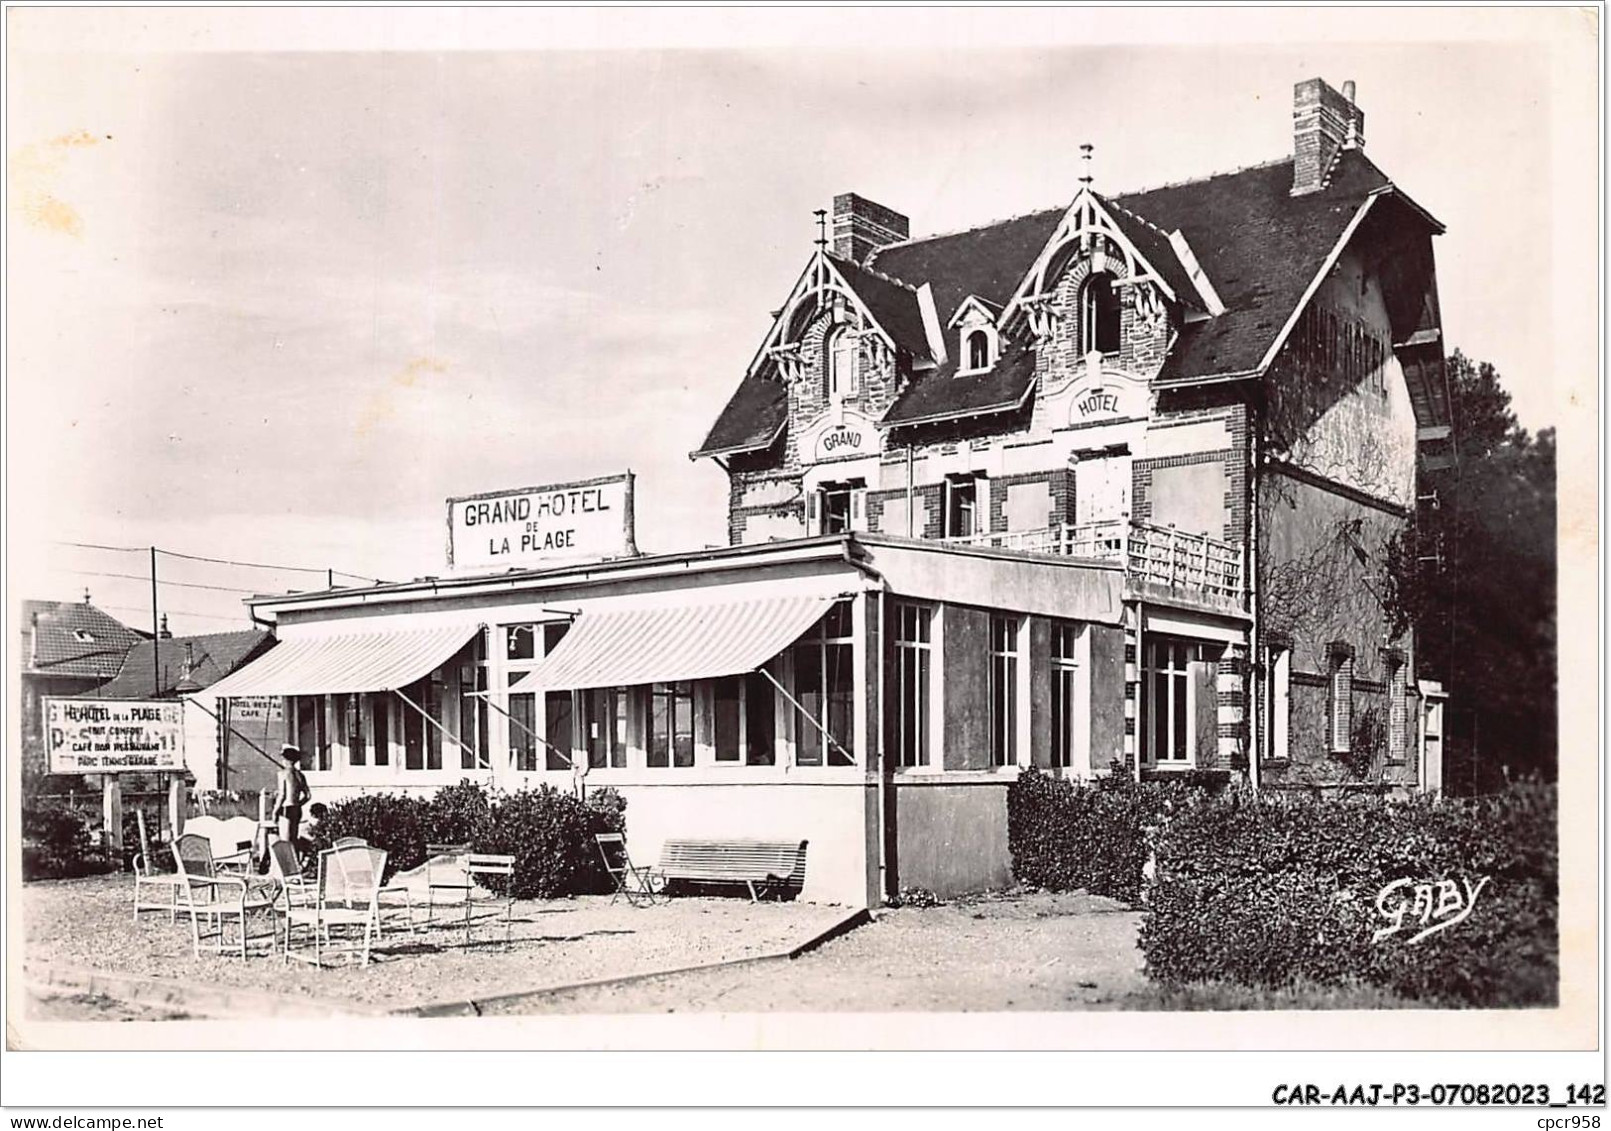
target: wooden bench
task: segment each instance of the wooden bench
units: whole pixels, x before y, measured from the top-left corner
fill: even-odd
[[[669,839],[663,845],[658,870],[668,881],[677,880],[713,883],[745,883],[754,902],[759,900],[757,884],[776,883],[797,886],[804,882],[807,841],[769,841],[745,839]]]

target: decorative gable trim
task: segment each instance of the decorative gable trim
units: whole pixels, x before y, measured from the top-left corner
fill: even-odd
[[[1083,186],[1018,286],[999,320],[1004,327],[1026,304],[1046,295],[1050,282],[1046,277],[1048,269],[1062,250],[1077,241],[1082,249],[1089,248],[1093,236],[1101,236],[1117,245],[1124,256],[1125,273],[1121,284],[1151,282],[1173,301],[1180,299],[1158,271],[1140,252],[1089,188]]]
[[[975,310],[986,320],[994,323],[1001,312],[1000,308],[996,307],[976,295],[969,295],[959,306],[947,324],[947,329],[956,329],[970,310]]]
[[[798,342],[785,340],[789,327],[800,308],[808,302],[824,303],[831,298],[841,299],[855,311],[864,324],[876,331],[884,346],[893,354],[897,348],[896,341],[856,292],[854,288],[823,251],[819,248],[802,272],[784,304],[777,314],[765,339],[746,370],[746,375],[754,375],[763,363],[769,360],[777,364],[786,378],[797,376],[800,362]]]

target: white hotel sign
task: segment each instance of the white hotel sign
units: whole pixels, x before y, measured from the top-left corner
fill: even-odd
[[[448,499],[447,565],[454,570],[504,569],[583,560],[596,560],[635,555],[632,472],[623,475]]]
[[[43,700],[45,736],[50,772],[75,774],[184,769],[184,715],[181,701],[104,700],[47,697]]]

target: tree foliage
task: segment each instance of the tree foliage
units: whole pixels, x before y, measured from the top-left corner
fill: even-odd
[[[1475,362],[1456,350],[1447,363],[1452,423],[1458,459],[1453,466],[1423,472],[1417,537],[1397,552],[1418,561],[1404,602],[1417,629],[1420,675],[1441,679],[1450,692],[1445,785],[1454,792],[1486,792],[1500,787],[1507,776],[1537,772],[1553,778],[1556,764],[1556,458],[1553,428],[1531,435],[1518,424],[1499,374],[1488,362]]]

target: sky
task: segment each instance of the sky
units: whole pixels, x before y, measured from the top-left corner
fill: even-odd
[[[1389,8],[1275,17],[1225,35],[1241,14],[1155,18],[1024,18],[1007,34],[976,11],[931,12],[920,28],[888,11],[850,23],[825,10],[753,26],[707,13],[695,31],[639,13],[594,12],[562,28],[488,10],[422,23],[330,11],[147,15],[60,9],[10,14],[7,237],[7,561],[10,598],[84,596],[142,628],[150,624],[149,547],[224,561],[303,567],[304,573],[159,557],[160,603],[178,633],[245,628],[242,592],[321,587],[324,569],[393,580],[444,573],[446,498],[634,470],[639,548],[667,552],[725,542],[725,476],[713,462],[688,460],[732,391],[812,249],[815,209],[852,190],[909,215],[914,236],[957,229],[1067,202],[1078,188],[1080,143],[1094,143],[1096,189],[1122,192],[1278,158],[1290,153],[1292,83],[1313,76],[1357,82],[1369,157],[1449,229],[1435,246],[1447,344],[1498,366],[1525,427],[1556,426],[1571,409],[1562,372],[1583,355],[1562,349],[1563,189],[1584,138],[1571,124],[1593,108],[1593,37],[1572,11],[1413,23]]]

